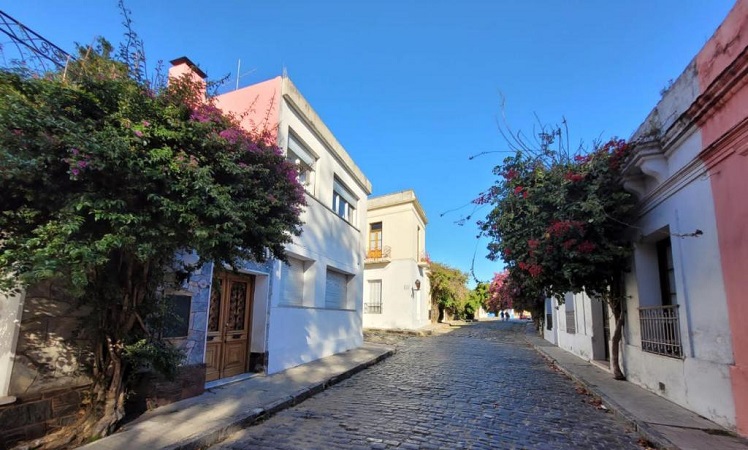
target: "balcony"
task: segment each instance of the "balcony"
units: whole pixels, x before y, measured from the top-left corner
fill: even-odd
[[[682,358],[683,354],[679,322],[678,305],[639,307],[639,312],[641,331],[641,345],[643,351],[674,358]]]
[[[391,249],[389,246],[385,246],[382,248],[376,249],[372,249],[368,250],[366,254],[365,263],[385,263],[391,261]]]
[[[422,267],[426,267],[430,266],[431,262],[431,260],[427,252],[424,251],[419,254],[418,261],[418,266]]]

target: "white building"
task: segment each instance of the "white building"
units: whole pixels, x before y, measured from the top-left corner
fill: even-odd
[[[547,298],[545,302],[545,320],[543,332],[545,339],[574,354],[608,369],[610,357],[610,331],[609,326],[613,323],[611,314],[606,304],[598,300],[592,300],[583,292],[577,294],[567,293],[563,303],[558,302],[555,298]]]
[[[746,165],[748,126],[747,102],[748,42],[745,31],[748,23],[748,0],[739,0],[725,21],[668,90],[632,137],[633,156],[624,169],[624,187],[638,197],[637,218],[630,229],[634,252],[629,270],[625,271],[625,325],[620,349],[622,369],[627,379],[731,430],[748,436],[748,378],[746,368],[745,283],[747,246],[746,234]],[[604,358],[609,344],[606,325],[614,326],[611,315],[594,300],[576,296],[560,306],[549,299],[546,304],[546,321],[550,320],[552,329],[544,331],[546,339],[587,360]]]
[[[371,184],[288,77],[283,76],[218,96],[217,107],[242,117],[242,124],[250,130],[259,126],[276,131],[278,144],[300,168],[300,177],[305,186],[307,205],[301,217],[304,223],[303,234],[286,247],[289,263],[275,262],[266,270],[247,269],[248,280],[253,281],[254,295],[251,311],[250,361],[244,370],[256,369],[264,365],[269,374],[362,345],[362,308],[365,230],[367,222],[367,197],[371,192]],[[223,357],[216,357],[216,362],[226,361],[232,351],[224,346]]]
[[[363,324],[365,328],[414,330],[425,326],[430,323],[429,314],[431,310],[430,285],[426,272],[428,268],[428,260],[425,250],[425,231],[427,219],[420,203],[412,189],[400,192],[370,198],[368,202],[368,222],[366,227],[368,238],[365,267],[364,306]]]

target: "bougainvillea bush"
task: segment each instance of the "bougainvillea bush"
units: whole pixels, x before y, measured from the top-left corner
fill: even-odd
[[[610,303],[621,325],[620,304],[622,300],[621,275],[629,263],[631,248],[626,235],[631,222],[636,198],[622,188],[621,170],[631,147],[623,140],[615,139],[596,145],[590,152],[571,155],[565,151],[553,149],[552,145],[562,133],[558,130],[554,133],[541,135],[540,148],[535,152],[523,147],[493,170],[497,178],[495,184],[476,199],[474,203],[489,205],[491,209],[486,218],[478,224],[482,234],[490,239],[488,247],[490,259],[504,261],[508,270],[503,289],[511,289],[516,309],[518,300],[535,314],[541,312],[544,298],[554,296],[563,302],[564,293],[586,291],[590,296]],[[616,334],[620,340],[620,330],[617,326]]]
[[[126,376],[141,357],[153,367],[169,371],[179,359],[148,325],[168,274],[190,271],[196,267],[180,267],[176,252],[196,253],[201,261],[233,266],[243,259],[263,260],[268,256],[285,259],[284,245],[301,232],[300,212],[304,204],[304,189],[297,181],[296,167],[286,160],[269,133],[252,134],[242,129],[235,118],[224,115],[203,94],[204,88],[185,79],[171,80],[168,86],[151,86],[112,56],[112,47],[102,40],[95,48],[80,49],[79,57],[58,73],[34,76],[11,70],[0,70],[0,279],[7,289],[53,278],[65,281],[70,292],[91,308],[92,314],[83,324],[94,345],[92,404],[80,437],[108,434],[122,417]]]

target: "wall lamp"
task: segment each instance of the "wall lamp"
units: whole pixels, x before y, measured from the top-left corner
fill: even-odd
[[[414,293],[416,291],[420,291],[421,285],[421,281],[417,279],[416,281],[415,279],[414,286],[416,286],[412,288],[412,292]]]

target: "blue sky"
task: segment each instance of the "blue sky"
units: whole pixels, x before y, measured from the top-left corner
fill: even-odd
[[[572,143],[616,136],[628,138],[656,103],[668,81],[677,77],[716,29],[734,3],[730,0],[531,1],[487,0],[386,0],[368,1],[332,0],[227,0],[155,1],[127,0],[137,33],[144,39],[150,65],[187,55],[214,79],[236,74],[237,61],[241,58],[241,87],[279,75],[284,69],[373,184],[374,195],[414,188],[428,216],[427,247],[432,259],[469,271],[475,254],[475,276],[487,281],[502,263],[485,260],[486,240],[476,240],[477,229],[473,219],[460,226],[455,223],[473,208],[440,215],[468,203],[493,182],[491,171],[502,157],[494,153],[470,161],[469,155],[507,148],[496,126],[503,112],[512,128],[531,133],[536,114],[545,123],[568,122]],[[115,0],[68,0],[61,2],[26,0],[0,3],[0,9],[70,52],[75,41],[87,45],[99,34],[116,43],[122,39],[123,29]],[[235,86],[234,78],[223,89]]]

